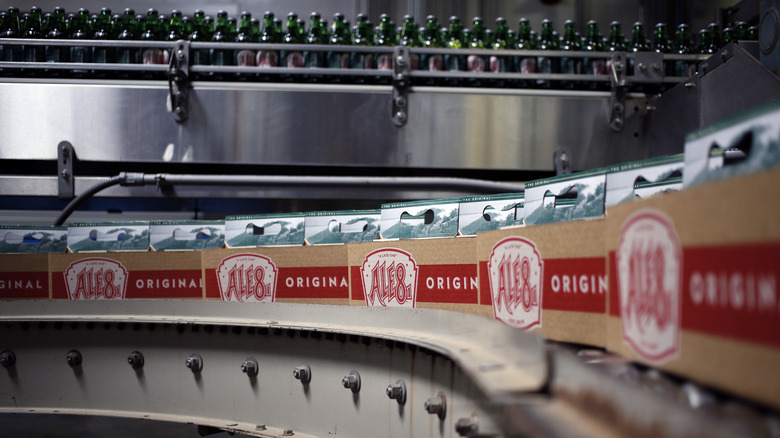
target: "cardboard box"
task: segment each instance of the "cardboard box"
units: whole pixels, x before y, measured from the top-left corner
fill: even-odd
[[[289,213],[285,214],[251,215],[247,216],[228,216],[225,220],[225,244],[229,248],[268,246],[289,246],[304,245],[304,223],[305,213]]]
[[[329,246],[265,247],[210,250],[201,251],[205,298],[226,301],[265,302],[285,302],[323,304],[348,304],[349,294],[349,279],[347,265],[347,249],[345,245]]]
[[[382,239],[420,239],[450,237],[456,236],[458,232],[458,226],[459,198],[450,198],[449,199],[418,201],[383,204],[381,210],[380,234]]]
[[[67,246],[67,227],[36,227],[14,226],[0,226],[0,299],[50,299],[51,291],[48,269],[48,252],[54,252],[64,253]]]
[[[523,224],[523,213],[524,193],[510,193],[507,194],[468,197],[460,199],[458,224],[459,228],[459,235],[466,236],[475,236],[478,232],[499,229],[514,226],[519,226]]]
[[[225,238],[225,226],[224,221],[152,221],[150,225],[150,246],[153,251],[185,251],[223,248]]]
[[[67,241],[69,250],[74,253],[87,252],[121,251],[126,252],[131,251],[144,252],[149,250],[150,244],[149,222],[112,222],[110,223],[74,223],[69,225]]]
[[[711,183],[614,207],[607,211],[607,235],[609,292],[608,305],[607,348],[627,357],[757,401],[780,407],[780,299],[778,292],[780,275],[780,204],[776,200],[776,190],[780,183],[780,169],[776,169]]]
[[[680,190],[682,186],[682,174],[684,162],[683,154],[614,165],[609,168],[606,175],[605,207],[610,207],[637,198],[646,198],[662,192]]]
[[[341,244],[356,242],[372,241],[379,238],[379,228],[381,216],[380,210],[362,210],[360,211],[329,211],[309,213],[305,218],[305,242],[310,245]]]
[[[525,225],[533,225],[601,217],[604,213],[604,203],[606,180],[606,169],[597,169],[592,171],[576,173],[527,182],[525,188],[524,221]]]
[[[477,235],[477,255],[479,266],[479,287],[482,312],[518,329],[537,331],[548,339],[599,346],[604,346],[606,338],[606,287],[603,240],[605,223],[604,219],[593,219],[482,232]]]
[[[689,187],[720,179],[732,177],[736,175],[754,172],[780,164],[780,99],[764,106],[759,107],[692,132],[686,136],[685,153],[684,187]]]
[[[49,259],[49,269],[51,276],[53,299],[87,300],[102,299],[179,299],[184,298],[203,299],[203,286],[200,253],[196,251],[175,253],[163,252],[135,252],[121,253],[117,252],[66,254],[50,254]]]
[[[366,306],[435,308],[475,313],[480,312],[475,254],[476,238],[447,238],[442,239],[382,241],[348,244],[349,259],[351,304]]]

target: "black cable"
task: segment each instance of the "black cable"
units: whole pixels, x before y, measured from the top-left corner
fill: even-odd
[[[119,184],[124,180],[124,176],[117,175],[106,180],[91,187],[87,190],[80,194],[69,203],[63,210],[57,218],[54,223],[55,226],[59,226],[63,224],[67,218],[71,215],[76,208],[95,194],[111,186]]]

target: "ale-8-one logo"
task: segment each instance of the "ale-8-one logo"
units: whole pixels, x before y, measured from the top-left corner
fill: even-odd
[[[247,302],[274,302],[275,298],[278,269],[270,259],[264,256],[256,254],[238,254],[223,259],[216,272],[220,293],[222,301]]]
[[[616,254],[616,262],[620,312],[624,341],[641,357],[652,362],[665,362],[679,352],[681,277],[681,248],[673,224],[669,218],[659,212],[647,210],[632,215],[623,225]]]
[[[69,300],[77,300],[123,299],[126,293],[128,273],[127,269],[120,263],[114,260],[103,258],[88,258],[71,263],[63,274]]]
[[[415,261],[408,252],[394,248],[382,248],[368,254],[360,268],[364,294],[367,306],[402,307],[414,308],[416,303],[418,267]]]
[[[527,330],[541,325],[542,289],[543,261],[535,245],[532,241],[519,237],[508,237],[495,244],[487,264],[493,308],[495,318],[511,326]]]

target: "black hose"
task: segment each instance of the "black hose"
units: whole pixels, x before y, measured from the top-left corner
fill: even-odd
[[[74,210],[84,202],[95,194],[111,186],[120,184],[124,179],[121,175],[117,175],[106,180],[91,187],[87,190],[80,194],[69,203],[63,210],[57,218],[54,223],[55,226],[59,226],[63,224],[68,217],[72,214]]]

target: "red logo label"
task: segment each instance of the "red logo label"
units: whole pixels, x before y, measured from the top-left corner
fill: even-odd
[[[301,68],[305,66],[305,58],[301,52],[291,52],[286,55],[285,61],[286,67],[291,68]]]
[[[526,330],[541,325],[542,287],[543,261],[535,245],[532,241],[519,237],[508,237],[495,244],[487,264],[489,276],[491,296],[495,318],[511,326]]]
[[[88,258],[71,263],[63,274],[69,300],[77,300],[124,299],[126,294],[128,273],[127,269],[120,263],[114,260],[103,258]]]
[[[470,72],[485,72],[486,63],[484,58],[480,56],[474,55],[469,55],[467,58],[467,70]]]
[[[156,48],[152,48],[143,50],[142,55],[142,64],[168,64],[169,56],[167,51]]]
[[[380,54],[377,58],[377,70],[392,70],[393,66],[392,55],[390,54]]]
[[[256,57],[256,62],[257,66],[266,68],[269,67],[276,67],[278,64],[278,53],[273,51],[269,51],[258,51]]]
[[[616,254],[616,263],[620,316],[622,324],[624,341],[642,358],[655,362],[666,362],[679,352],[681,279],[682,252],[672,221],[660,212],[652,211],[640,211],[629,218],[623,225]]]
[[[442,55],[432,55],[428,57],[428,71],[444,71],[444,61]]]
[[[275,264],[267,257],[256,254],[238,254],[223,259],[216,271],[217,279],[221,297],[223,301],[245,302],[275,302],[276,286],[278,270]]]
[[[383,248],[372,252],[367,255],[360,269],[366,303],[369,306],[398,307],[407,307],[412,308],[416,307],[418,265],[408,252],[393,248]]]
[[[255,66],[256,55],[254,51],[250,50],[240,50],[236,55],[236,64],[240,67]]]

